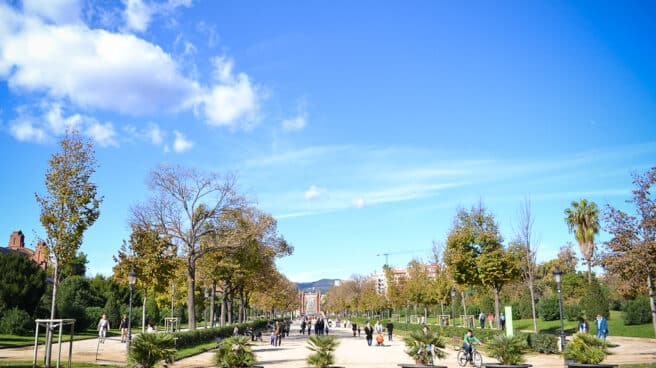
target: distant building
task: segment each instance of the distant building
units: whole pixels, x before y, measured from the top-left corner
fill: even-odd
[[[29,258],[45,271],[47,264],[47,249],[45,244],[43,241],[39,241],[34,251],[25,247],[24,234],[19,230],[12,232],[10,237],[8,246],[5,248],[0,248],[0,252],[3,253],[15,252]]]
[[[388,285],[387,284],[387,279],[383,271],[382,273],[376,273],[369,276],[370,280],[374,280],[376,283],[377,291],[381,294],[386,294]],[[408,267],[390,267],[391,274],[395,282],[399,282],[400,280],[407,279],[409,276]],[[426,268],[429,278],[433,279],[436,277],[439,270],[439,266],[436,263],[422,264]]]
[[[320,290],[316,290],[316,292],[308,292],[300,291],[299,293],[300,311],[301,315],[315,316],[319,316],[321,313],[321,308],[322,294]]]

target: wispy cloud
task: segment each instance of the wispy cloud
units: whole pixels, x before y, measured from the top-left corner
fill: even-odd
[[[175,137],[173,144],[173,150],[178,153],[181,153],[190,150],[193,146],[194,144],[190,140],[186,139],[184,135],[180,132],[176,130],[173,132]]]

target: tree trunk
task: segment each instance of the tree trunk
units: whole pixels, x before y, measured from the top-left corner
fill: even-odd
[[[592,271],[591,260],[589,259],[587,259],[588,273],[588,281],[589,285],[592,284]]]
[[[54,263],[53,280],[53,286],[51,306],[51,311],[50,318],[51,320],[55,318],[56,304],[56,298],[59,281],[58,274],[58,263],[59,263],[56,259]],[[53,330],[52,321],[47,325],[46,336],[45,367],[50,368],[51,364],[52,344],[53,334]]]
[[[537,320],[536,307],[535,300],[535,296],[533,280],[533,275],[529,274],[529,276],[528,281],[530,294],[532,311],[532,317],[533,321],[534,333],[538,334]]]
[[[188,330],[192,331],[196,329],[195,306],[195,300],[194,296],[195,288],[195,267],[194,262],[191,258],[188,262],[188,273],[187,277],[188,285],[187,295],[188,317]]]
[[[227,315],[228,319],[227,323],[230,324],[232,324],[233,323],[232,298],[228,298],[227,303]]]
[[[144,293],[142,309],[142,333],[145,333],[146,317],[146,302],[147,296],[146,298],[146,293]]]
[[[227,294],[224,286],[222,290],[221,295],[221,307],[220,326],[225,326],[226,322],[226,316],[227,310],[226,306],[227,300]]]
[[[245,305],[243,289],[239,291],[239,301],[238,322],[241,323],[245,322]]]
[[[655,293],[653,281],[651,275],[651,270],[648,269],[647,276],[648,287],[650,303],[652,317],[652,321],[655,335],[656,337],[656,312]]]
[[[499,305],[499,295],[500,291],[498,287],[494,287],[493,290],[494,290],[495,302],[495,320],[497,328],[499,328],[499,318],[500,314]]]
[[[427,323],[427,319],[428,309],[426,305],[424,305],[424,323]]]
[[[215,301],[216,295],[215,290],[216,292],[216,281],[213,281],[212,284],[211,296],[210,307],[210,317],[211,327],[214,327],[215,317],[215,311],[216,305]]]

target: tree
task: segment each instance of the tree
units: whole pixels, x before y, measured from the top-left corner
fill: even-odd
[[[232,176],[221,177],[214,173],[206,174],[194,169],[177,166],[173,167],[164,165],[152,170],[149,180],[149,187],[155,194],[147,204],[134,207],[132,211],[133,218],[142,224],[151,224],[178,247],[185,260],[187,283],[187,305],[189,317],[189,330],[196,330],[195,311],[196,263],[203,255],[229,245],[224,242],[217,243],[217,247],[200,248],[200,241],[203,237],[216,232],[217,226],[207,226],[223,220],[225,214],[242,207],[244,202],[243,198],[237,194],[235,180]]]
[[[517,233],[517,240],[520,245],[519,254],[521,262],[521,271],[525,281],[527,282],[529,290],[534,331],[537,335],[538,332],[537,325],[537,319],[535,287],[536,268],[537,246],[534,242],[533,228],[534,220],[531,210],[531,201],[526,197],[519,210],[519,227]]]
[[[16,307],[27,312],[30,316],[34,316],[40,300],[46,289],[45,273],[36,263],[18,253],[12,252],[0,253],[0,274],[3,280],[0,284],[0,314],[2,311],[2,306],[8,310]]]
[[[84,232],[96,221],[100,214],[99,207],[103,198],[97,196],[97,186],[90,180],[97,167],[94,150],[91,141],[82,139],[79,133],[67,131],[65,135],[60,141],[60,151],[54,154],[49,161],[49,167],[45,176],[46,195],[34,194],[41,209],[40,221],[46,232],[45,242],[49,251],[53,266],[53,287],[50,318],[54,320],[56,313],[56,300],[57,290],[60,280],[60,271],[75,255],[82,243]],[[50,358],[52,338],[52,330],[48,329],[46,344],[46,366],[50,367]]]
[[[492,288],[495,295],[495,311],[498,322],[499,317],[499,293],[503,285],[518,276],[518,271],[516,258],[502,247],[503,240],[493,216],[480,203],[469,210],[459,209],[447,239],[447,246],[444,253],[444,259],[456,283],[460,285],[474,286],[481,285]]]
[[[145,321],[147,297],[149,293],[162,293],[166,292],[177,268],[182,266],[180,261],[176,254],[176,250],[168,237],[164,236],[150,224],[140,224],[135,221],[131,224],[132,232],[128,242],[124,241],[117,255],[113,257],[116,264],[113,269],[114,273],[114,279],[124,285],[128,284],[128,274],[133,268],[137,275],[137,287],[143,290],[142,311],[142,332],[145,332]]]
[[[588,282],[592,284],[592,264],[594,260],[595,250],[594,236],[599,233],[599,210],[597,206],[594,202],[589,202],[585,199],[581,199],[579,202],[573,201],[570,208],[565,209],[565,220],[570,232],[573,232],[580,248],[581,253],[587,264],[588,270]]]
[[[619,275],[634,287],[639,287],[648,292],[655,336],[656,336],[656,310],[654,281],[656,277],[656,199],[653,194],[652,188],[656,182],[656,167],[653,167],[643,175],[633,174],[633,197],[626,202],[636,205],[636,217],[608,205],[605,212],[606,231],[611,235],[611,239],[605,243],[605,250],[602,256],[602,264],[606,270]]]

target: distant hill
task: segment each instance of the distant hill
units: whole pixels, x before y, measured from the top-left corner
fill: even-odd
[[[316,289],[321,290],[322,294],[327,292],[335,283],[335,281],[339,281],[339,279],[322,279],[317,281],[300,283],[296,283],[297,287],[302,291],[312,291]]]

